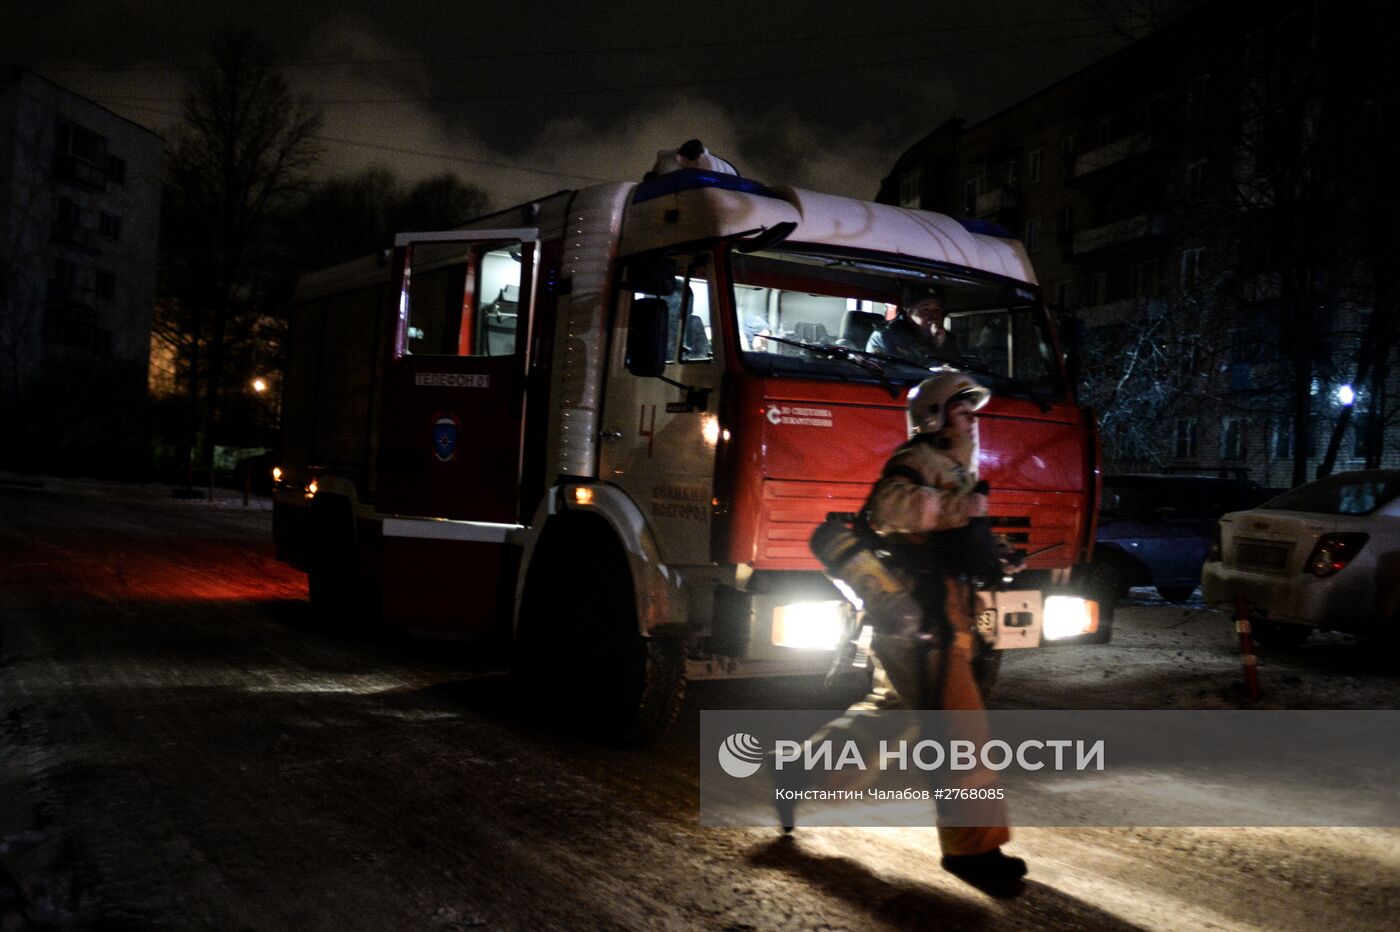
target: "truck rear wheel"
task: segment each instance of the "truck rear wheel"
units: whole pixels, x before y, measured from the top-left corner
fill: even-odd
[[[623,549],[600,520],[568,516],[547,529],[531,562],[513,648],[512,671],[537,713],[546,718],[568,720],[608,743],[634,746],[647,743],[664,733],[674,720],[684,695],[685,647],[679,638],[643,636],[638,629],[631,573]]]
[[[361,627],[369,617],[361,591],[352,515],[348,502],[332,498],[313,504],[310,519],[308,566],[308,592],[313,616],[319,625],[329,628]]]

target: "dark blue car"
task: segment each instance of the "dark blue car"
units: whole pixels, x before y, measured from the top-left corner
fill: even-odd
[[[1223,513],[1252,508],[1271,497],[1271,492],[1256,483],[1242,479],[1176,475],[1139,474],[1104,477],[1094,558],[1091,571],[1094,587],[1109,602],[1123,597],[1132,586],[1153,586],[1162,598],[1176,603],[1189,599],[1199,584],[1203,565],[1218,519]]]

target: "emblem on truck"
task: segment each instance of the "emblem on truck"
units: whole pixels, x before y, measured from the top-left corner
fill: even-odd
[[[439,461],[444,462],[450,461],[454,458],[460,432],[461,420],[453,413],[439,412],[433,416],[432,435],[432,445],[434,454]]]

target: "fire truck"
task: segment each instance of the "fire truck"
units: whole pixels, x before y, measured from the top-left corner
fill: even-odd
[[[938,291],[956,347],[934,367],[965,370],[995,392],[979,419],[981,476],[989,481],[992,524],[1030,557],[1011,590],[985,594],[980,624],[989,643],[1002,650],[1095,635],[1098,609],[1083,585],[1094,536],[1099,467],[1095,418],[1076,402],[1062,349],[1023,246],[1000,230],[944,216],[687,168],[641,181],[562,191],[448,231],[399,234],[393,250],[308,275],[299,284],[291,313],[283,405],[283,448],[273,500],[277,556],[307,572],[312,609],[331,624],[383,624],[418,634],[508,639],[524,695],[553,695],[617,741],[645,741],[672,721],[686,678],[825,671],[853,609],[822,574],[807,541],[830,512],[858,512],[889,453],[905,440],[907,389],[930,375],[930,365],[865,352],[869,335],[915,295]]]

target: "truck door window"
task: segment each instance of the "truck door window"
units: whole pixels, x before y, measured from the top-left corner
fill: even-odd
[[[644,291],[633,292],[633,299],[659,297],[667,303],[669,309],[667,362],[699,362],[713,359],[713,334],[709,282],[706,270],[707,256],[702,255],[694,257],[684,256],[673,257],[678,271],[674,278],[674,288],[670,294],[656,294]]]
[[[488,247],[453,244],[415,244],[408,279],[408,340],[406,350],[409,355],[514,356],[522,313],[521,301],[529,262],[529,246],[514,242]]]
[[[469,352],[463,355],[498,356],[515,355],[520,311],[522,277],[524,266],[519,244],[484,252],[480,258],[480,268],[475,307],[479,309],[476,322],[476,337]]]

